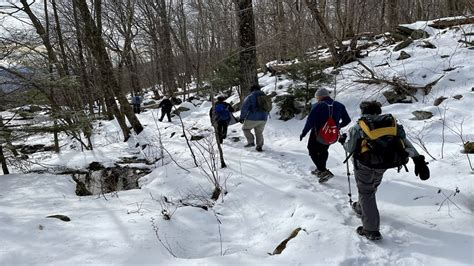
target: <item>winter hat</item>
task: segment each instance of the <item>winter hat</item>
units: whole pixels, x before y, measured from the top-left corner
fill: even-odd
[[[252,91],[256,91],[261,89],[261,86],[257,84],[253,85],[252,85],[250,89]]]
[[[316,97],[326,97],[330,96],[329,91],[327,89],[321,88],[317,90],[315,94]]]
[[[218,94],[216,98],[219,99],[225,99],[226,97],[226,95],[225,95],[221,93],[222,94]]]
[[[380,103],[376,101],[363,101],[362,103],[361,101],[359,108],[360,106],[361,112],[362,114],[371,115],[378,115],[382,113],[381,107],[381,103]]]

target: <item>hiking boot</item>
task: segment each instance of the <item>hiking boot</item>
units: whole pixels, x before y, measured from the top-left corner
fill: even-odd
[[[334,174],[327,169],[327,170],[320,172],[318,176],[319,178],[319,183],[324,183],[326,182],[333,177],[334,177]]]
[[[253,143],[249,143],[244,146],[246,148],[255,146],[255,144]]]
[[[311,174],[319,177],[319,176],[322,171],[321,171],[317,169],[314,170],[313,171],[312,169]]]
[[[379,231],[369,231],[364,229],[363,226],[359,226],[356,230],[357,234],[358,234],[361,236],[365,236],[367,239],[372,240],[381,240],[382,238],[382,236]]]
[[[353,202],[351,205],[352,209],[358,217],[361,217],[362,215],[362,213],[360,205],[358,202]]]
[[[263,151],[262,147],[256,147],[256,151],[261,152]]]

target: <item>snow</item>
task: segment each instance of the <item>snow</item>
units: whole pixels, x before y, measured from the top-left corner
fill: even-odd
[[[310,173],[314,167],[306,151],[306,139],[300,142],[298,137],[306,121],[296,118],[285,122],[278,120],[276,106],[264,131],[265,141],[263,154],[243,147],[245,143],[240,124],[232,125],[223,146],[227,168],[219,170],[219,176],[225,183],[226,194],[214,202],[209,199],[213,189],[206,176],[206,158],[197,153],[201,167],[195,167],[182,133],[180,121],[174,116],[172,123],[156,121],[160,114],[159,109],[150,109],[138,115],[146,130],[126,143],[122,142],[118,125],[113,121],[100,121],[95,124],[94,150],[81,152],[69,147],[75,143],[62,135],[61,143],[68,143],[61,154],[41,153],[36,157],[43,165],[83,169],[94,160],[110,167],[122,157],[159,158],[159,137],[167,151],[164,159],[157,161],[152,172],[138,180],[141,188],[102,195],[80,197],[75,195],[75,184],[70,176],[46,174],[23,174],[12,168],[15,174],[0,176],[0,265],[31,264],[65,265],[82,264],[149,264],[180,265],[237,264],[250,265],[271,264],[372,265],[376,264],[419,265],[474,265],[474,184],[466,155],[461,153],[461,141],[455,132],[463,120],[463,138],[473,140],[474,125],[472,121],[474,101],[473,51],[457,43],[462,32],[451,30],[431,36],[428,40],[438,47],[434,50],[417,47],[418,40],[405,49],[413,58],[398,62],[392,45],[372,51],[362,62],[371,67],[386,62],[390,65],[376,68],[380,75],[406,77],[409,83],[423,85],[445,75],[427,96],[417,95],[418,102],[411,104],[388,104],[381,94],[382,88],[352,82],[361,68],[357,63],[346,65],[337,77],[337,100],[345,104],[354,122],[359,116],[358,105],[364,99],[378,99],[384,103],[383,111],[395,114],[415,143],[415,136],[422,136],[428,150],[436,160],[417,147],[430,163],[431,178],[424,182],[414,175],[412,162],[408,163],[409,172],[388,170],[377,193],[377,200],[381,218],[382,242],[372,242],[358,236],[354,229],[362,223],[353,213],[348,203],[348,183],[344,152],[340,144],[330,146],[328,167],[336,176],[325,184],[319,184]],[[198,106],[188,103],[181,104],[191,110],[181,113],[188,137],[192,135],[212,136],[208,114],[211,102],[204,102]],[[275,92],[280,96],[292,82],[284,77],[280,80],[261,74],[259,81],[266,93]],[[286,249],[279,255],[268,255],[297,228],[302,228],[298,235],[287,243]],[[414,110],[432,111],[435,116],[425,121],[411,120]],[[69,223],[45,216],[63,213],[72,219]],[[352,199],[357,200],[357,190],[350,165]],[[446,127],[444,149],[442,153],[442,116],[446,114]],[[438,107],[433,107],[433,101],[440,96],[449,97]],[[173,215],[166,221],[161,214],[164,209]],[[185,205],[212,205],[208,210]],[[464,25],[464,32],[473,32],[473,25]],[[459,101],[451,97],[459,94],[463,96]],[[442,71],[448,67],[457,67],[452,71]],[[240,142],[233,142],[232,137],[240,137]],[[235,95],[227,100],[237,102]]]

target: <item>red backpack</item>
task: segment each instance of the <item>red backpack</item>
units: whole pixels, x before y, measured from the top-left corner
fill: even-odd
[[[332,117],[333,107],[332,103],[331,105],[327,104],[329,109],[329,115],[327,120],[323,126],[319,131],[320,132],[316,132],[317,136],[317,141],[325,145],[330,145],[336,142],[339,136],[339,128],[338,128],[336,123]]]

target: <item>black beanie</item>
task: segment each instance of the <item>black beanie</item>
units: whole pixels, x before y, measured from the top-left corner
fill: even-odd
[[[363,101],[362,103],[361,101],[359,108],[360,106],[361,112],[362,114],[371,115],[378,115],[382,113],[381,106],[381,105],[379,102],[375,101]]]

